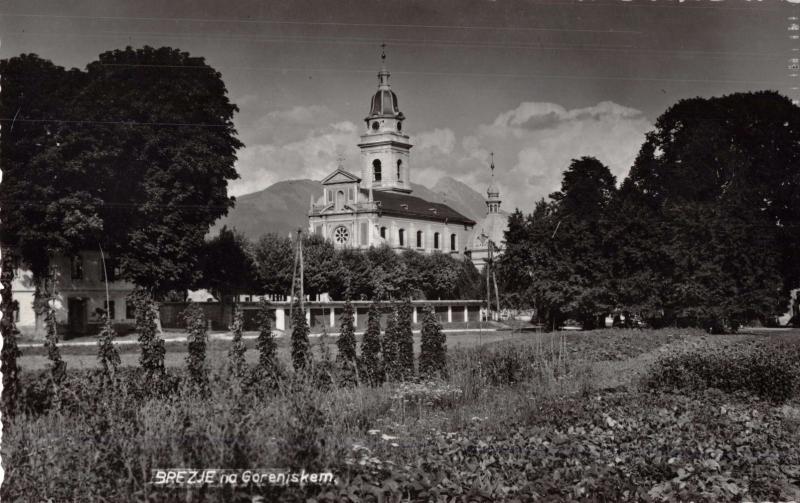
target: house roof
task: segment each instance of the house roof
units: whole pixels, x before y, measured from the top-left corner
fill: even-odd
[[[445,204],[430,202],[418,197],[406,194],[386,191],[373,191],[373,200],[380,203],[379,207],[381,212],[385,214],[415,219],[420,219],[474,226],[474,221],[457,212]],[[369,190],[361,189],[361,194],[368,196]]]

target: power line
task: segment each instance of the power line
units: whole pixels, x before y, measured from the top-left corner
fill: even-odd
[[[311,26],[371,27],[380,28],[446,29],[457,30],[512,31],[576,32],[597,33],[641,34],[641,31],[608,29],[602,30],[592,29],[507,26],[448,25],[398,24],[368,23],[359,23],[328,21],[304,21],[282,20],[252,19],[235,19],[225,18],[219,19],[183,17],[149,17],[127,16],[99,16],[11,13],[0,13],[0,16],[37,18],[72,19],[123,20],[148,21],[179,21],[213,23],[230,23],[253,24]]]
[[[742,84],[754,84],[782,86],[786,83],[782,80],[718,79],[678,78],[666,77],[648,77],[587,75],[568,75],[533,73],[462,72],[400,71],[394,70],[392,75],[423,75],[438,76],[506,78],[546,79],[583,80],[601,80],[643,82],[701,83]],[[237,66],[227,66],[221,65],[214,69],[265,71],[278,72],[329,73],[375,73],[374,69],[313,68],[305,67]],[[153,67],[158,68],[192,68],[192,65],[167,65],[111,64],[107,66]],[[176,124],[164,123],[164,125],[182,125]],[[212,127],[226,127],[222,125],[216,125]],[[57,120],[49,120],[51,122],[60,122]],[[84,122],[82,121],[64,121],[68,122]],[[41,122],[49,122],[41,118]],[[6,121],[11,119],[0,119]],[[112,124],[116,122],[108,122]]]
[[[268,42],[277,43],[363,45],[372,46],[381,41],[390,43],[394,46],[425,47],[446,47],[492,49],[564,50],[573,51],[630,53],[666,55],[681,55],[723,57],[727,56],[738,57],[780,57],[782,53],[769,52],[719,51],[668,49],[655,49],[643,48],[633,45],[597,45],[522,43],[467,42],[429,39],[420,40],[376,38],[376,39],[336,37],[262,36],[242,35],[215,35],[186,33],[138,32],[67,33],[16,31],[10,34],[28,36],[98,38],[152,37],[157,38],[196,39],[208,40],[213,39],[249,42]]]
[[[17,119],[0,118],[0,122],[35,123],[59,123],[85,125],[114,125],[137,126],[160,126],[183,127],[204,127],[217,128],[236,127],[232,124],[218,124],[196,123],[149,122],[129,121],[98,121],[78,120],[56,119]]]

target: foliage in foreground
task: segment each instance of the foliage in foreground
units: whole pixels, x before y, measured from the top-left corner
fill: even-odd
[[[714,388],[727,392],[748,392],[773,401],[782,402],[796,395],[800,386],[800,348],[796,345],[782,345],[774,344],[766,345],[762,343],[749,345],[740,344],[716,350],[699,352],[695,351],[669,355],[659,360],[643,384],[648,389],[670,389],[693,390],[708,388]]]
[[[267,501],[362,501],[382,498],[424,502],[444,497],[494,501],[531,497],[552,500],[658,501],[789,500],[800,498],[800,404],[795,399],[779,407],[753,394],[724,394],[718,390],[689,390],[684,394],[630,391],[598,392],[581,383],[592,384],[591,374],[582,375],[574,347],[591,360],[610,332],[542,336],[539,341],[527,340],[448,352],[448,380],[401,383],[375,388],[322,386],[313,372],[287,374],[274,386],[256,378],[247,386],[232,386],[223,365],[211,369],[208,396],[193,394],[189,376],[182,370],[168,369],[166,378],[175,384],[169,396],[146,394],[142,369],[123,369],[109,381],[101,372],[68,372],[62,400],[55,406],[27,391],[22,402],[24,414],[11,421],[2,445],[7,479],[0,490],[3,500],[77,501],[248,501],[257,493]],[[278,466],[334,471],[339,481],[333,486],[194,491],[153,489],[148,483],[151,467],[184,466],[247,468]],[[655,332],[636,332],[643,340],[632,353],[645,352],[673,339]],[[28,391],[47,375],[26,379]]]

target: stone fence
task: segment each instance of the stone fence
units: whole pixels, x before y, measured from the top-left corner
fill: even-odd
[[[437,318],[444,328],[481,328],[481,300],[448,300],[426,301],[413,301],[412,327],[416,329],[421,326],[425,307],[429,305],[434,308]],[[338,332],[342,313],[345,302],[331,301],[327,302],[305,302],[306,318],[312,333],[321,333],[324,326],[329,333]],[[200,305],[210,323],[211,330],[227,330],[233,318],[234,305],[209,302],[196,304]],[[182,329],[186,326],[181,314],[188,304],[173,302],[160,303],[160,315],[162,327],[166,329]],[[274,302],[269,305],[273,315],[273,328],[284,331],[291,330],[290,302]],[[352,301],[356,331],[365,331],[371,301]],[[255,302],[246,302],[238,304],[244,315],[244,329],[248,331],[257,330],[256,317],[260,305]],[[390,303],[379,303],[381,314],[381,327],[385,327],[387,317],[394,305]]]

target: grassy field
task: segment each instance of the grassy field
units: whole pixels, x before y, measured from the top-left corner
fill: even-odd
[[[3,501],[220,501],[566,501],[788,501],[800,499],[800,331],[765,332],[710,336],[696,330],[611,330],[541,334],[455,334],[448,337],[448,378],[431,382],[386,384],[380,387],[341,387],[312,376],[289,376],[276,388],[233,380],[224,369],[225,347],[215,343],[208,396],[200,397],[181,385],[166,397],[146,397],[130,375],[116,383],[102,382],[73,369],[71,384],[57,411],[28,372],[26,402],[33,407],[4,428],[2,452],[7,475],[1,491]],[[176,466],[202,468],[284,468],[334,471],[338,482],[324,486],[203,489],[166,489],[150,485],[150,469]],[[94,366],[94,355],[68,355],[71,369]],[[183,352],[169,351],[173,374],[180,374]],[[20,364],[34,366],[36,356],[25,356]],[[138,357],[134,350],[123,357],[132,364]]]

